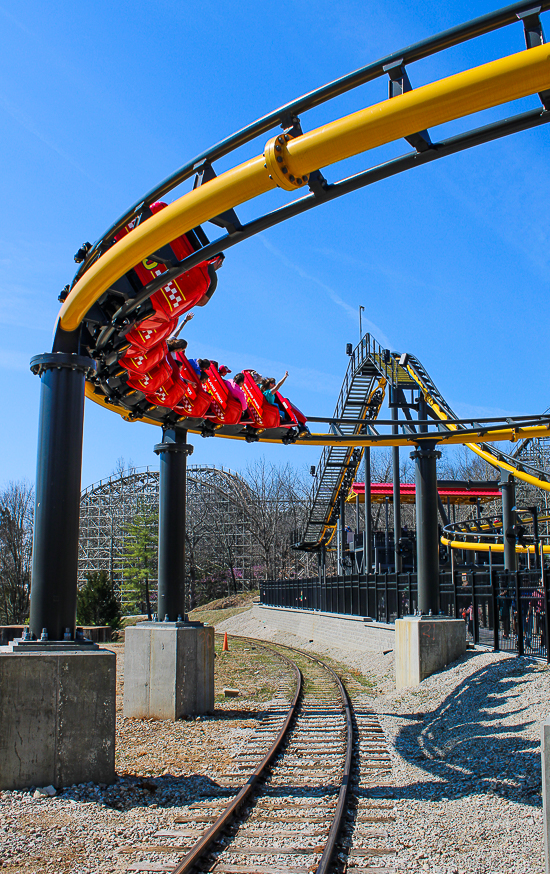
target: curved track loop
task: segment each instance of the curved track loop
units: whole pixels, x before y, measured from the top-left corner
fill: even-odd
[[[550,49],[546,46],[539,16],[550,4],[515,3],[396,52],[282,107],[231,136],[181,168],[132,207],[94,246],[85,245],[75,258],[84,261],[66,294],[59,316],[54,352],[77,352],[79,348],[99,362],[94,385],[87,383],[87,397],[127,418],[212,435],[202,413],[182,415],[173,393],[170,403],[135,388],[133,401],[121,384],[124,374],[116,369],[127,332],[147,321],[149,298],[162,287],[244,239],[319,204],[425,162],[550,121]],[[522,22],[525,50],[412,89],[405,65],[510,24]],[[362,84],[389,74],[391,97],[308,131],[303,129],[298,115]],[[538,108],[440,142],[431,140],[428,128],[538,93]],[[319,170],[403,137],[414,151],[336,183],[329,183]],[[411,445],[415,440],[374,435],[372,440],[334,435],[303,436],[300,429],[290,435],[286,429],[267,428],[260,438],[265,441],[302,442],[320,446]],[[233,209],[277,187],[286,192],[310,193],[242,226]],[[217,176],[210,163],[269,131],[272,135],[261,153]],[[163,263],[165,270],[157,270],[144,287],[114,288],[125,275],[148,257]],[[186,257],[157,252],[181,236],[199,230],[200,243]],[[488,441],[547,435],[549,427],[527,427],[489,432]],[[160,211],[149,209],[155,201],[194,175],[196,186]],[[473,444],[483,439],[484,430],[479,428],[447,435],[444,442]],[[215,434],[232,439],[258,438],[242,428],[234,429],[223,417]],[[211,244],[199,225],[208,221],[228,229],[225,235]],[[118,232],[131,220],[133,230],[123,236]],[[508,460],[501,456],[502,468],[507,469]],[[279,123],[284,132],[273,136]]]

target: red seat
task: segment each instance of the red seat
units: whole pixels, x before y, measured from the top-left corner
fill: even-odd
[[[211,365],[207,372],[208,376],[208,381],[203,384],[204,389],[208,392],[211,397],[211,414],[209,418],[216,423],[230,425],[236,424],[241,421],[242,413],[242,406],[239,400],[232,395],[227,387],[225,382],[220,375],[214,364]]]
[[[163,406],[173,408],[178,405],[183,397],[191,390],[180,376],[179,371],[176,365],[170,357],[167,361],[169,369],[169,377],[165,381],[154,393],[150,392],[146,396],[148,401],[158,406]]]
[[[128,352],[119,361],[120,365],[130,372],[141,375],[149,372],[161,362],[169,352],[166,343],[162,342],[153,347],[148,351],[137,350],[133,355]]]
[[[147,373],[143,375],[139,375],[130,373],[130,377],[126,383],[131,387],[146,394],[155,393],[171,376],[172,370],[167,360],[164,358],[157,366]]]
[[[177,406],[173,408],[175,412],[182,416],[197,418],[204,418],[211,405],[211,398],[204,392],[200,392],[193,398],[189,396],[184,396]]]
[[[248,402],[249,409],[256,425],[265,429],[279,427],[280,423],[280,416],[278,408],[271,404],[269,404],[248,370],[243,371],[244,377],[244,383],[242,387]]]
[[[126,334],[126,339],[130,344],[130,348],[126,351],[125,355],[134,355],[138,350],[147,351],[167,338],[176,329],[178,320],[179,319],[175,318],[169,322],[165,322],[157,327],[151,326],[147,326],[147,320],[146,320]]]
[[[219,262],[219,256],[199,264],[177,278],[172,280],[152,295],[151,299],[155,312],[141,323],[140,330],[157,329],[172,319],[177,318],[197,304],[200,299],[208,292],[211,282],[208,267]],[[148,257],[133,267],[133,272],[142,286],[146,286],[150,281],[166,272],[167,268],[164,264]],[[180,261],[197,250],[187,233],[170,242],[169,246],[176,260]],[[132,231],[134,223],[130,222],[115,237],[116,242]],[[166,202],[158,202],[151,205],[151,211],[154,215],[167,206]]]
[[[293,424],[305,426],[308,418],[295,406],[286,398],[285,398],[277,391],[275,395],[286,411]]]

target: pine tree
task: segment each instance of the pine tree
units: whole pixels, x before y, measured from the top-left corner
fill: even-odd
[[[151,581],[156,581],[157,577],[158,553],[158,511],[143,507],[137,512],[133,522],[126,529],[124,581],[123,587],[125,604],[130,604],[131,608],[139,612],[146,612],[148,618],[152,619],[151,598]]]
[[[100,571],[87,574],[87,582],[77,593],[77,623],[81,625],[108,625],[114,630],[118,630],[121,625],[121,608],[120,603],[114,592],[113,585],[106,571]]]

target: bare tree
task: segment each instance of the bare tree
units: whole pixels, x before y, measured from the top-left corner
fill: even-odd
[[[24,481],[8,483],[4,490],[0,492],[0,615],[3,623],[18,624],[24,621],[29,615],[29,605],[31,574],[32,534],[34,495],[32,486]]]
[[[276,578],[288,575],[291,558],[290,546],[293,532],[301,527],[305,518],[305,509],[307,488],[296,471],[288,465],[277,467],[262,459],[247,468],[241,486],[237,490],[236,499],[242,509],[246,527],[258,550],[258,556],[265,578]]]

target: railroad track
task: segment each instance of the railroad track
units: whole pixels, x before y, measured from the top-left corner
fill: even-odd
[[[224,780],[218,780],[220,797],[192,803],[185,814],[174,817],[173,827],[158,830],[147,843],[124,847],[122,853],[140,854],[140,860],[116,869],[131,872],[243,874],[323,874],[346,871],[351,874],[394,870],[386,865],[396,851],[389,845],[395,826],[393,803],[386,797],[392,765],[377,716],[363,708],[354,711],[343,682],[329,666],[307,653],[277,645],[248,641],[277,654],[294,674],[294,693],[285,700],[283,688],[237,755]]]

